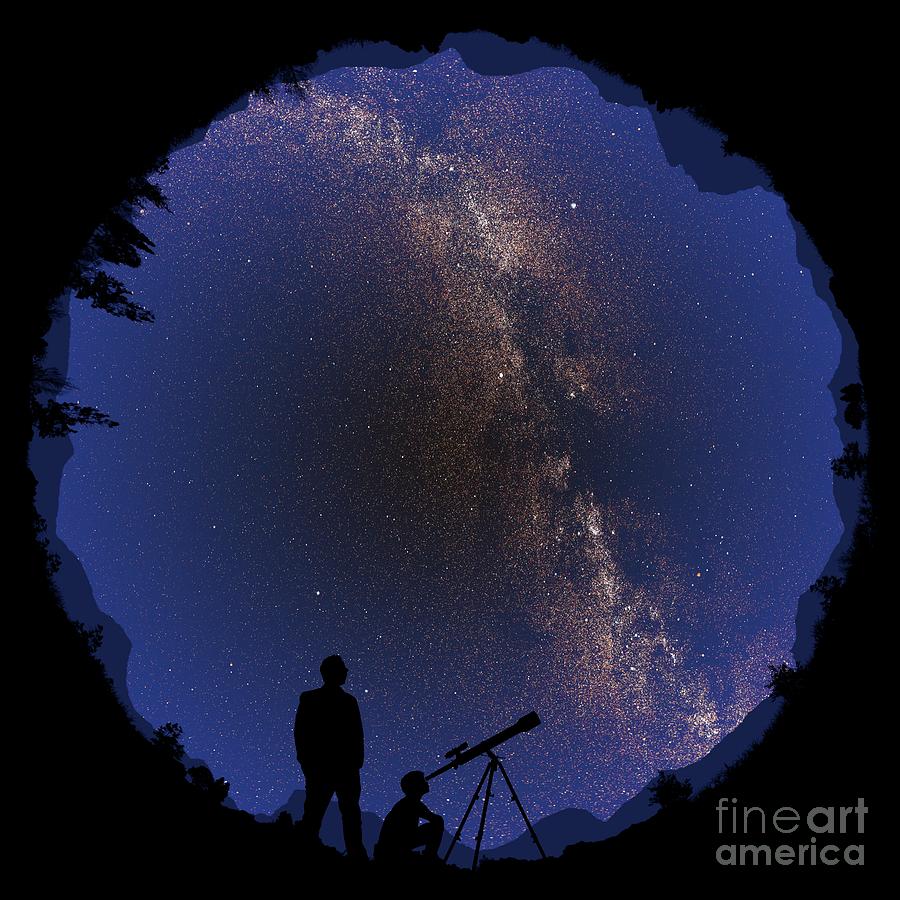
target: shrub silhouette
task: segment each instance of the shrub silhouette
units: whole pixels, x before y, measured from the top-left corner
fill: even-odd
[[[213,803],[220,804],[227,798],[230,786],[224,778],[215,779],[210,769],[204,765],[189,768],[187,774],[193,785],[197,788]]]
[[[691,782],[687,780],[682,781],[672,772],[660,771],[655,779],[649,786],[651,803],[659,806],[661,810],[672,809],[686,802],[691,797],[693,790]]]
[[[787,662],[782,662],[779,666],[769,664],[770,678],[766,686],[770,690],[771,699],[781,698],[789,700],[794,698],[803,684],[805,671],[802,666],[795,668],[791,667]]]
[[[185,748],[180,739],[183,733],[182,727],[176,723],[167,723],[154,730],[153,744],[167,756],[177,761],[185,755]]]

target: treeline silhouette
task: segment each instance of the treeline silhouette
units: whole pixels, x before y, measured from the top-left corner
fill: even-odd
[[[260,89],[291,63],[311,63],[319,49],[351,38],[389,40],[406,49],[437,49],[446,31],[383,18],[367,27],[321,25],[306,37],[292,33],[290,42],[270,38],[265,57],[215,55],[205,40],[110,73],[108,45],[131,38],[74,24],[44,49],[55,62],[47,83],[58,103],[25,129],[36,150],[58,145],[59,132],[70,137],[54,161],[27,159],[33,218],[22,224],[35,234],[54,209],[52,243],[41,247],[23,327],[24,338],[12,351],[16,371],[11,434],[18,451],[9,483],[11,516],[28,523],[13,535],[12,557],[25,569],[24,624],[17,636],[30,644],[17,750],[27,761],[14,806],[30,851],[51,863],[39,877],[86,885],[112,877],[119,887],[151,871],[160,890],[170,890],[177,871],[178,884],[217,888],[290,884],[302,887],[310,867],[345,880],[354,877],[337,853],[304,859],[288,816],[268,825],[225,805],[228,783],[207,770],[185,770],[179,726],[168,722],[149,740],[130,722],[96,653],[103,635],[67,618],[52,579],[59,562],[49,550],[46,526],[34,507],[35,482],[26,462],[31,434],[62,436],[83,425],[116,423],[99,409],[47,399],[65,380],[41,366],[57,298],[67,290],[105,312],[149,324],[153,313],[134,303],[125,283],[101,271],[104,263],[135,265],[154,245],[129,219],[140,204],[166,205],[147,175],[160,171],[170,150],[251,89]],[[840,93],[842,74],[815,66],[818,42],[812,35],[774,35],[766,31],[719,49],[685,36],[668,48],[641,49],[641,35],[619,35],[598,54],[604,67],[643,87],[646,98],[660,108],[689,106],[729,135],[728,148],[762,162],[835,273],[830,287],[859,339],[862,383],[845,387],[846,420],[859,429],[868,416],[868,452],[851,444],[833,466],[836,476],[861,479],[865,502],[841,576],[816,583],[825,610],[816,630],[815,652],[806,666],[774,668],[770,687],[783,709],[759,743],[712,786],[696,793],[663,772],[653,787],[661,813],[605,842],[572,846],[561,858],[538,862],[486,862],[475,876],[451,868],[441,876],[443,887],[558,889],[578,877],[594,885],[611,873],[636,881],[715,869],[714,804],[723,794],[768,808],[852,803],[871,771],[873,734],[883,722],[868,709],[877,685],[871,675],[872,635],[883,627],[880,530],[880,385],[871,368],[872,313],[862,275],[870,262],[849,245],[832,208],[851,201],[831,173],[857,159],[850,138],[831,128],[831,98]],[[512,40],[540,39],[563,44],[590,61],[598,57],[594,36],[577,28],[483,17],[476,23]],[[793,54],[804,54],[817,79],[817,90],[802,94],[791,84]],[[765,74],[754,63],[761,44],[770,48]],[[364,876],[371,887],[377,867]]]

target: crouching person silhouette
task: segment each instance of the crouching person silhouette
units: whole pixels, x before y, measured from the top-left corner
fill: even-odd
[[[368,859],[362,840],[360,801],[361,787],[359,772],[364,760],[364,736],[358,703],[354,697],[342,689],[347,677],[348,671],[341,657],[334,655],[325,659],[320,666],[323,683],[321,687],[301,693],[296,714],[294,732],[297,758],[305,778],[305,800],[301,831],[305,839],[312,844],[317,843],[323,818],[333,795],[336,794],[342,819],[344,840],[348,856],[360,859]]]
[[[415,858],[414,849],[424,847],[422,858],[436,860],[444,829],[443,818],[429,810],[422,801],[422,797],[430,790],[423,771],[412,771],[403,776],[400,785],[405,796],[396,803],[387,815],[383,823],[378,842],[374,848],[375,858],[380,861],[411,861]],[[421,819],[426,820],[426,824],[420,824]]]

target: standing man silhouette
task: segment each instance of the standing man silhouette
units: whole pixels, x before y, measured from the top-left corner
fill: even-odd
[[[340,656],[333,655],[326,658],[320,666],[323,683],[321,687],[301,693],[295,719],[294,734],[297,758],[305,777],[305,801],[302,827],[306,838],[311,842],[318,840],[322,820],[333,795],[336,794],[342,819],[344,839],[348,856],[360,859],[368,859],[362,840],[360,801],[361,788],[359,771],[364,760],[364,738],[360,712],[356,699],[342,688],[349,671]]]

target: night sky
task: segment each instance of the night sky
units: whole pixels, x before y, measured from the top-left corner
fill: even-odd
[[[213,124],[204,139],[172,154],[170,170],[158,179],[173,212],[148,210],[137,223],[157,244],[157,253],[124,278],[157,321],[142,327],[73,302],[70,377],[78,399],[110,414],[121,426],[80,430],[62,485],[58,533],[84,564],[100,607],[121,623],[134,645],[127,682],[135,707],[154,725],[179,721],[189,751],[231,782],[233,799],[252,812],[271,812],[302,784],[291,729],[299,691],[319,684],[318,664],[328,653],[342,654],[367,732],[362,807],[383,814],[399,796],[398,777],[411,768],[432,770],[450,746],[486,737],[535,708],[544,725],[506,745],[509,771],[534,818],[573,805],[606,817],[660,769],[686,764],[706,753],[766,694],[767,665],[791,658],[797,599],[820,573],[842,532],[828,460],[842,451],[829,384],[839,361],[840,338],[828,308],[797,259],[795,234],[781,198],[758,188],[726,196],[703,192],[664,157],[648,110],[605,102],[585,74],[560,67],[500,78],[477,76],[450,50],[408,70],[342,68],[315,78],[304,95],[278,90]],[[483,766],[475,763],[434,783],[427,802],[455,826]],[[505,799],[491,808],[491,844],[519,833],[521,824]]]

